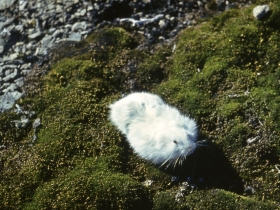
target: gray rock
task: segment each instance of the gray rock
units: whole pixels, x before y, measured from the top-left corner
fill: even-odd
[[[81,10],[80,15],[83,16],[86,14],[87,10],[86,9],[82,9],[84,10]]]
[[[15,83],[11,83],[10,86],[9,86],[1,92],[7,92],[7,91],[11,92],[15,91],[18,87]]]
[[[258,20],[262,19],[269,11],[270,9],[268,5],[258,5],[260,6],[256,6],[253,10],[253,16]]]
[[[19,10],[22,11],[25,9],[28,3],[27,1],[19,1]]]
[[[64,32],[62,29],[58,29],[60,30],[56,30],[52,35],[54,38],[57,38],[61,36]]]
[[[49,5],[47,6],[49,10],[51,10],[55,9],[55,5],[51,4],[47,4]]]
[[[20,69],[25,69],[30,68],[31,64],[30,63],[26,63],[22,65],[21,65]]]
[[[1,0],[0,3],[0,10],[4,10],[9,7],[13,4],[15,4],[13,3],[17,0]]]
[[[18,76],[18,71],[16,68],[14,71],[3,78],[3,81],[7,82],[8,81],[14,79]]]
[[[24,84],[24,77],[21,77],[15,80],[16,87],[17,86],[18,87],[22,87]]]
[[[24,94],[22,93],[17,91],[13,91],[12,93],[11,91],[11,94],[14,99],[14,100],[18,100],[20,98],[22,98],[20,97]]]
[[[4,68],[5,74],[4,75],[6,76],[13,73],[15,71],[12,69],[7,69],[5,70]]]
[[[82,36],[80,32],[72,32],[69,36],[68,40],[71,41],[77,41],[77,42],[81,41]]]
[[[162,28],[166,27],[166,24],[164,20],[160,20],[159,23],[159,27]]]
[[[52,46],[53,40],[52,39],[54,38],[50,35],[46,35],[41,41],[42,48],[43,47],[51,47]]]
[[[23,25],[21,24],[19,25],[17,25],[14,30],[17,31],[22,32],[23,30]]]
[[[87,28],[87,24],[84,20],[83,22],[78,22],[74,24],[73,23],[72,30],[72,31],[76,31],[80,29],[82,30],[86,30]]]
[[[0,22],[0,31],[2,31],[2,29],[10,24],[14,21],[14,18],[10,18],[8,19],[4,22]]]
[[[90,4],[87,8],[87,11],[92,11],[93,10],[93,6],[91,5]]]
[[[43,33],[39,31],[35,33],[29,35],[28,38],[32,40],[37,38],[43,35]]]
[[[5,43],[4,39],[0,38],[0,52],[1,54],[4,50]]]
[[[16,59],[17,59],[19,54],[18,53],[14,53],[8,56],[5,56],[3,60],[4,61],[12,61]]]
[[[3,76],[4,72],[3,71],[3,67],[0,66],[0,76]]]
[[[15,101],[11,94],[9,93],[11,92],[6,92],[4,95],[0,96],[0,112],[2,112],[11,108],[12,108],[12,107],[15,102]]]
[[[49,33],[54,33],[56,30],[56,28],[50,28],[49,31]]]
[[[2,38],[7,39],[9,39],[7,38],[11,35],[10,30],[9,30],[6,28],[4,28],[2,32],[0,34]]]
[[[36,48],[36,42],[34,41],[29,42],[26,46],[26,48],[32,50]]]
[[[47,47],[37,47],[36,50],[35,55],[46,55],[47,53]]]
[[[63,8],[62,5],[56,5],[56,12],[58,13],[62,13],[63,12]]]
[[[18,66],[14,65],[5,65],[2,67],[5,71],[5,69],[14,69]]]
[[[21,71],[22,76],[23,75],[27,75],[31,70],[29,69],[25,69]]]

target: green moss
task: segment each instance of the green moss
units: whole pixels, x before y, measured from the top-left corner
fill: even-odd
[[[168,192],[160,192],[155,195],[154,200],[154,205],[153,209],[178,209],[182,210],[197,209],[268,209],[276,209],[279,207],[271,202],[256,201],[252,198],[245,197],[243,196],[237,195],[233,193],[218,189],[214,189],[216,190],[200,191],[201,192],[196,191],[182,198],[178,201],[175,200],[176,193]]]
[[[114,173],[114,168],[116,163],[114,157],[111,161],[108,157],[106,158],[96,160],[92,158],[87,160],[65,176],[61,176],[43,184],[37,189],[32,202],[26,205],[25,209],[50,209],[54,208],[63,209],[129,209],[133,208],[138,209],[149,209],[151,205],[149,198],[149,193],[147,189],[139,183],[127,176],[119,173]]]
[[[274,204],[269,202],[266,203],[261,201],[256,201],[253,199],[238,195],[222,190],[217,190],[210,190],[204,194],[204,197],[203,202],[198,202],[192,203],[194,204],[196,208],[201,209],[273,209],[278,207]],[[196,192],[186,199],[191,203],[192,199],[196,200],[197,201]]]

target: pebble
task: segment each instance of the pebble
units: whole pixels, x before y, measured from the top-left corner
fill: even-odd
[[[13,5],[16,0],[1,0],[0,3],[0,10],[4,10],[12,5]]]
[[[266,15],[269,11],[270,9],[268,5],[258,5],[260,6],[256,6],[253,10],[253,15],[257,20],[261,20],[262,18],[266,16]]]
[[[5,43],[4,39],[0,38],[0,52],[1,54],[4,50]]]

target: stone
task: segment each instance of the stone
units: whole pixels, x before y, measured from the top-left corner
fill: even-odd
[[[82,30],[86,30],[87,28],[87,24],[84,20],[83,22],[78,22],[74,24],[73,25],[71,30],[74,31],[76,31],[80,29]]]
[[[48,47],[49,44],[51,48],[52,44],[50,44],[54,41],[52,41],[53,37],[50,35],[46,35],[41,41],[41,46],[44,47]]]
[[[18,53],[14,53],[12,54],[8,55],[10,56],[5,56],[3,60],[4,61],[12,61],[16,59],[17,59],[19,54]]]
[[[18,66],[16,65],[5,65],[1,68],[6,69],[14,69]]]
[[[82,9],[84,10],[81,10],[80,15],[83,16],[86,14],[87,10],[86,9]]]
[[[10,92],[14,91],[18,88],[15,83],[11,83],[10,86],[3,90],[2,92],[6,92],[9,91]]]
[[[81,39],[82,37],[80,32],[72,32],[69,36],[68,40],[71,41],[77,41],[77,42],[81,41]]]
[[[24,84],[24,77],[21,77],[15,80],[16,87],[17,86],[18,87],[22,87]]]
[[[161,28],[165,28],[166,26],[166,24],[164,20],[160,20],[159,23],[159,27]]]
[[[4,10],[9,7],[13,4],[15,4],[13,3],[17,0],[1,0],[0,3],[0,10]]]
[[[16,68],[14,71],[3,78],[3,81],[7,82],[8,81],[16,78],[18,74],[18,70]]]
[[[57,29],[59,30],[55,30],[55,32],[51,35],[55,38],[61,37],[61,35],[62,35],[64,31],[61,29]]]
[[[16,31],[22,32],[23,30],[23,25],[21,24],[19,25],[18,25],[13,29]]]
[[[0,38],[0,52],[1,54],[4,50],[5,43],[4,39]]]
[[[23,11],[28,3],[27,1],[20,1],[19,6],[19,10],[22,11]]]
[[[47,48],[45,47],[37,47],[35,53],[35,55],[46,55],[47,53]]]
[[[8,19],[4,22],[0,22],[0,31],[2,31],[4,27],[8,26],[10,24],[14,21],[14,18],[10,18]]]
[[[9,93],[11,92],[5,92],[5,94],[1,96],[0,97],[0,112],[2,112],[11,108],[12,108],[12,107],[15,102],[15,101],[11,94]]]
[[[39,31],[35,33],[29,35],[28,38],[32,40],[37,38],[43,35],[43,33]]]
[[[23,93],[16,91],[12,91],[14,92],[11,92],[12,97],[16,100],[18,100],[23,94]]]
[[[22,65],[21,65],[20,69],[25,69],[30,68],[31,64],[30,63],[26,63]]]
[[[21,71],[22,76],[23,75],[27,75],[31,70],[27,69],[25,69]]]
[[[268,5],[258,5],[260,6],[256,6],[253,10],[253,16],[258,20],[260,20],[267,15],[270,9]]]
[[[11,34],[9,30],[6,28],[5,27],[1,33],[0,32],[1,38],[8,39],[8,38]]]

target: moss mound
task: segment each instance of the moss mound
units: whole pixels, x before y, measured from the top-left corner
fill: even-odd
[[[131,35],[121,28],[104,29],[91,35],[87,40],[62,51],[56,50],[50,63],[50,71],[37,82],[31,81],[25,98],[17,102],[25,111],[36,111],[36,116],[22,113],[7,112],[0,115],[0,167],[0,209],[238,209],[278,209],[280,202],[279,184],[280,154],[279,132],[280,128],[279,112],[280,108],[280,61],[279,57],[280,31],[275,26],[279,21],[280,11],[278,4],[271,4],[272,12],[264,21],[256,21],[252,15],[252,7],[240,10],[230,10],[194,28],[184,30],[179,36],[174,54],[170,46],[163,46],[153,49],[153,53],[137,48],[140,38]],[[108,105],[125,94],[143,90],[150,91],[160,95],[166,101],[197,120],[200,131],[199,141],[206,138],[213,142],[209,147],[199,149],[187,159],[185,165],[176,172],[172,170],[167,174],[134,155],[124,138],[108,120]],[[174,199],[182,182],[188,178],[190,184],[196,186],[193,193],[184,195],[179,202]],[[25,128],[16,128],[13,120],[19,120],[23,114],[31,120]],[[250,198],[242,195],[248,185],[256,190]],[[180,179],[179,185],[170,181],[171,175],[178,174]],[[32,124],[39,117],[42,125],[34,131]],[[34,143],[34,133],[37,137]]]

